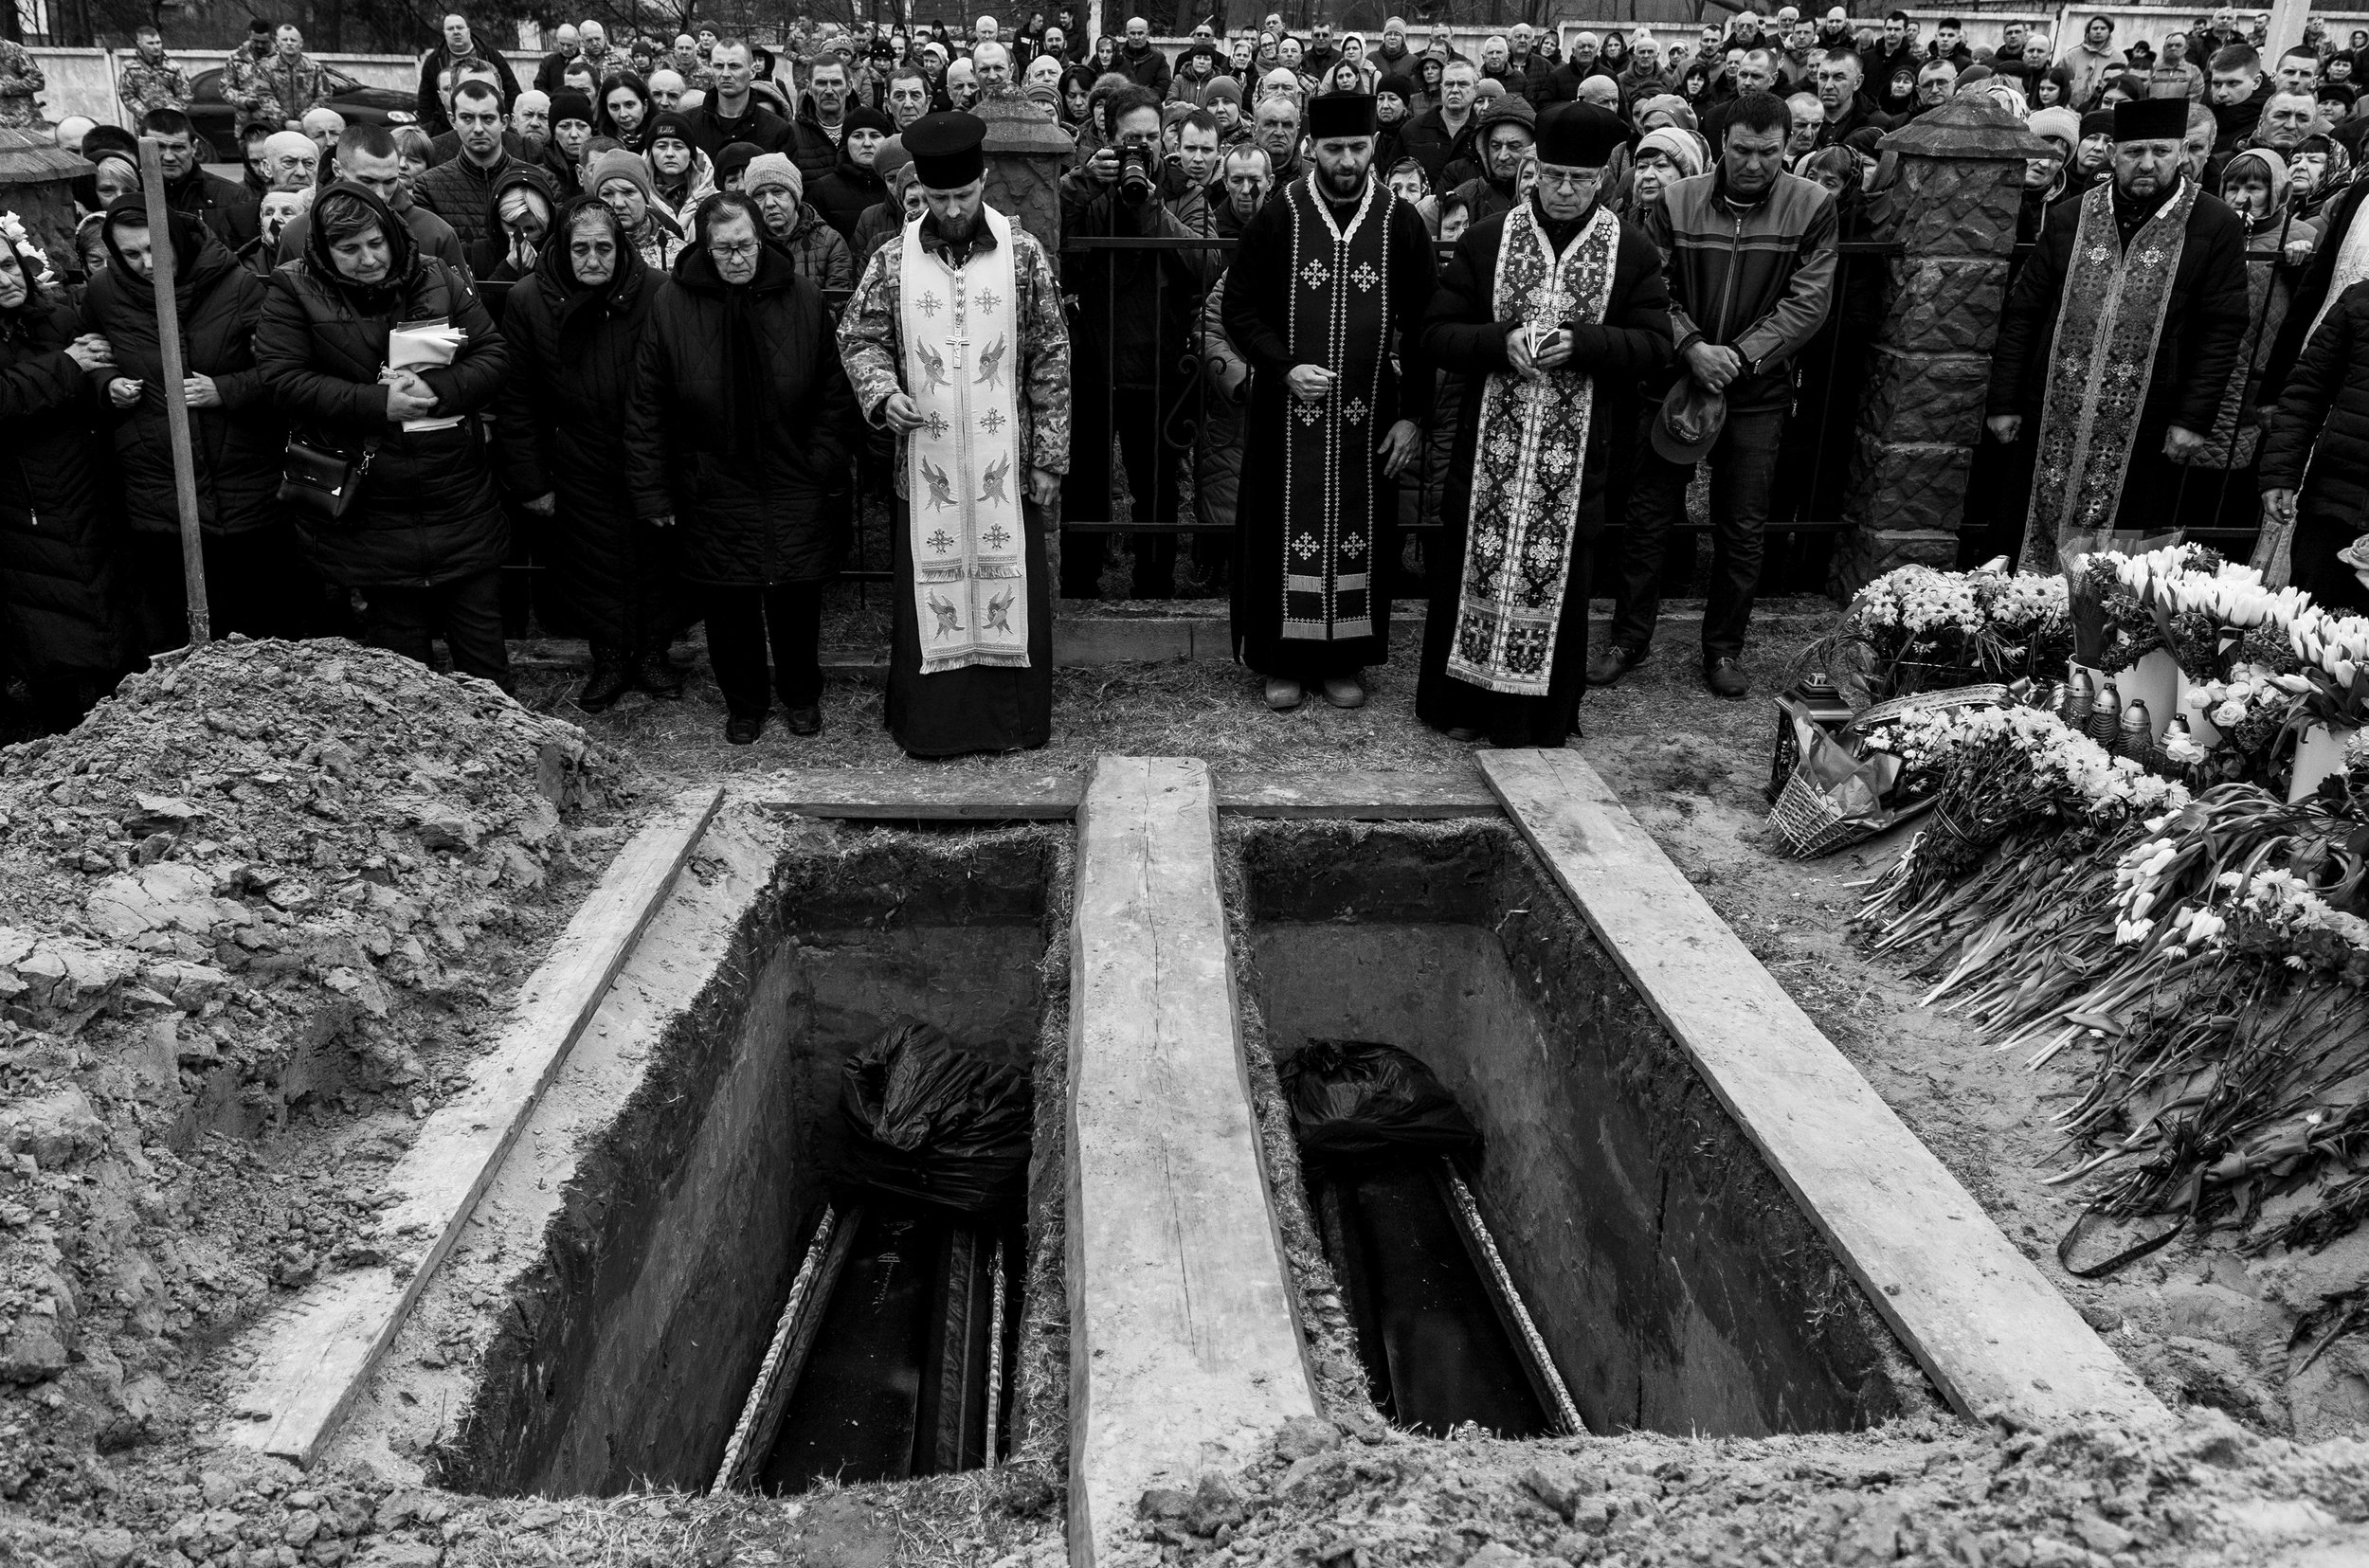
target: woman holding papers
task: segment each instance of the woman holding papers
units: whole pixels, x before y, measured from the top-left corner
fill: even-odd
[[[292,463],[298,446],[316,455],[313,467],[348,463],[353,498],[340,516],[298,506],[299,534],[316,566],[332,583],[353,593],[364,641],[428,662],[436,636],[443,638],[457,671],[509,684],[497,584],[509,539],[478,416],[493,403],[505,376],[506,351],[487,310],[465,277],[416,249],[408,228],[368,189],[342,180],[322,191],[313,209],[303,257],[274,274],[254,339],[257,363],[292,427]]]

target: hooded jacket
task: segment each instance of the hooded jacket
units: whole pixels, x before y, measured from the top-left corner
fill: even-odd
[[[533,273],[511,292],[502,329],[511,352],[496,422],[501,476],[509,494],[523,500],[552,494],[568,545],[557,565],[563,591],[594,640],[622,646],[633,640],[627,574],[646,568],[631,535],[638,524],[625,483],[624,435],[637,365],[655,299],[672,285],[621,240],[616,272],[606,284],[579,283],[566,243],[546,244]],[[606,210],[592,198],[579,198],[561,210],[553,234],[566,236],[575,213]]]
[[[439,399],[434,417],[477,415],[492,405],[506,373],[507,350],[469,279],[438,259],[420,255],[408,229],[367,189],[341,180],[321,192],[313,214],[337,195],[359,200],[376,215],[392,255],[387,279],[375,285],[355,284],[337,274],[321,225],[312,227],[302,260],[274,272],[254,337],[256,361],[297,433],[348,452],[371,448],[371,463],[351,511],[335,525],[299,519],[299,532],[316,564],[332,582],[346,586],[434,585],[498,568],[507,557],[509,537],[476,418],[443,429],[413,431],[389,423],[380,375],[394,325],[445,319],[467,336],[452,364],[421,372]]]
[[[514,282],[533,270],[532,265],[522,270],[513,261],[511,242],[500,220],[500,205],[506,192],[521,187],[540,194],[552,215],[552,228],[547,232],[544,248],[548,249],[557,231],[556,219],[562,200],[548,173],[535,166],[521,164],[503,171],[493,183],[486,206],[484,235],[468,249],[467,263],[470,276],[479,282]]]
[[[624,438],[627,493],[637,517],[676,516],[684,581],[719,586],[761,586],[826,580],[837,572],[844,549],[844,527],[831,503],[845,468],[854,404],[821,292],[773,245],[760,246],[755,278],[745,286],[725,283],[705,244],[710,207],[695,242],[677,261],[673,284],[655,299],[643,338]]]
[[[239,533],[270,526],[280,518],[277,493],[287,429],[256,362],[251,339],[268,288],[263,279],[246,268],[194,216],[170,213],[184,374],[210,377],[221,406],[188,410],[199,520],[208,534]],[[120,213],[147,220],[141,197],[127,194],[110,207],[105,238],[113,264],[91,280],[82,303],[86,325],[109,339],[117,365],[106,374],[142,381],[141,399],[128,410],[105,409],[128,524],[138,532],[176,533],[179,515],[164,392],[162,351],[153,286],[124,266],[114,220]]]

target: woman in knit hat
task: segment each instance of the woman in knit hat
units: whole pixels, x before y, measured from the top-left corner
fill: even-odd
[[[674,221],[678,228],[688,231],[696,207],[717,189],[713,162],[695,143],[690,118],[677,111],[660,111],[649,118],[645,163],[650,172],[655,201]]]
[[[733,142],[721,149],[714,157],[713,164],[715,185],[718,191],[744,189],[743,180],[747,165],[765,151],[762,147],[750,142]]]
[[[843,238],[851,238],[863,212],[881,202],[887,190],[875,167],[879,150],[895,129],[888,116],[878,110],[856,106],[844,115],[837,159],[831,171],[813,181],[805,196],[806,204]]]
[[[600,154],[592,163],[586,182],[589,192],[615,212],[624,232],[646,264],[668,273],[684,245],[684,231],[661,207],[643,159],[620,146]]]
[[[743,189],[754,204],[763,225],[765,239],[791,260],[800,275],[825,290],[852,290],[856,279],[852,254],[844,239],[805,200],[804,177],[792,159],[782,153],[769,153],[751,160],[743,176]]]

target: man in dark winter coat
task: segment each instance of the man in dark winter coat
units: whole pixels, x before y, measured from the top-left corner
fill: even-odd
[[[859,107],[846,112],[836,164],[830,172],[806,184],[805,198],[842,237],[851,240],[864,212],[883,201],[887,194],[886,182],[875,170],[880,149],[894,130],[889,119],[881,111]]]
[[[311,595],[277,496],[287,430],[255,359],[251,339],[268,286],[190,214],[169,215],[194,478],[212,623],[218,635],[298,636],[312,632],[305,610]],[[129,555],[147,652],[183,646],[188,631],[179,514],[167,416],[153,276],[153,237],[141,197],[128,194],[112,205],[102,231],[111,264],[91,280],[82,304],[86,325],[107,338],[116,363],[106,384],[116,472],[131,533]]]
[[[142,120],[143,131],[157,141],[169,207],[195,215],[233,251],[254,240],[259,232],[258,202],[242,183],[222,178],[204,169],[197,159],[195,130],[186,115],[178,109],[152,110]]]
[[[2369,283],[2355,283],[2332,303],[2285,383],[2258,465],[2266,526],[2253,564],[2266,568],[2274,584],[2284,575],[2333,613],[2369,614],[2369,595],[2351,566],[2336,554],[2369,530]],[[2278,572],[2277,557],[2291,557],[2291,574]]]
[[[1445,572],[1435,572],[1417,695],[1418,716],[1458,740],[1560,748],[1574,730],[1584,680],[1590,545],[1604,526],[1604,502],[1617,453],[1623,461],[1637,423],[1639,380],[1667,369],[1672,356],[1669,299],[1659,253],[1648,238],[1598,204],[1604,166],[1627,138],[1624,121],[1594,104],[1556,105],[1539,118],[1538,184],[1520,207],[1475,224],[1460,238],[1425,316],[1424,353],[1443,369],[1462,372],[1464,390],[1442,511]],[[1482,425],[1524,431],[1511,447],[1480,442]],[[1599,278],[1600,294],[1580,294],[1577,318],[1563,306]],[[1546,418],[1526,427],[1544,391]]]
[[[788,709],[791,732],[812,736],[822,726],[819,643],[823,588],[839,570],[847,530],[835,501],[849,455],[845,437],[854,407],[821,292],[765,239],[761,217],[747,195],[724,192],[702,208],[694,243],[677,262],[675,283],[653,303],[624,436],[627,486],[635,515],[652,528],[679,528],[680,572],[706,619],[711,665],[727,702],[727,740],[747,745],[759,737],[774,695]]]
[[[588,712],[605,711],[637,683],[656,697],[678,698],[682,688],[667,656],[678,623],[675,531],[654,528],[637,516],[627,486],[624,436],[642,341],[654,300],[672,285],[644,263],[605,204],[587,196],[564,207],[531,276],[513,290],[502,326],[512,357],[497,421],[503,484],[530,514],[554,519],[567,545],[554,561],[560,595],[591,644],[592,670],[576,701]]]
[[[1149,23],[1141,16],[1128,18],[1124,27],[1122,43],[1114,58],[1114,68],[1137,85],[1153,92],[1156,100],[1165,99],[1172,79],[1172,68],[1166,56],[1150,42]]]
[[[2053,207],[2008,297],[1994,351],[1986,424],[1995,440],[2018,441],[2028,418],[2037,426],[2037,466],[2021,555],[2026,570],[2053,571],[2059,565],[2060,539],[2119,528],[2156,532],[2174,512],[2188,460],[2202,452],[2232,378],[2249,318],[2244,225],[2229,207],[2188,179],[2181,151],[2189,106],[2182,99],[2145,99],[2116,106],[2113,178]],[[2135,399],[2104,369],[2135,363],[2151,366],[2143,399]]]
[[[462,61],[479,61],[490,65],[497,76],[504,103],[515,100],[520,89],[511,66],[496,49],[474,39],[468,21],[457,12],[443,17],[441,42],[423,57],[416,101],[418,122],[433,136],[451,129],[442,93],[441,74]]]
[[[425,171],[417,180],[416,198],[452,225],[465,247],[475,245],[488,235],[490,204],[496,185],[508,171],[533,167],[504,151],[501,102],[494,88],[483,82],[468,81],[455,91],[452,109],[455,129],[461,139],[460,155]]]
[[[790,123],[766,107],[750,89],[753,79],[750,47],[744,41],[719,41],[711,51],[711,66],[716,85],[689,117],[696,147],[712,158],[732,142],[750,142],[765,151],[797,154],[803,135]]]
[[[373,191],[342,180],[324,190],[315,204],[303,260],[275,272],[254,336],[256,360],[295,434],[320,447],[370,460],[348,511],[338,518],[299,513],[298,532],[318,570],[335,586],[359,591],[362,640],[428,663],[434,637],[443,637],[457,671],[507,684],[509,677],[500,610],[499,580],[509,535],[476,416],[492,406],[507,371],[507,350],[465,274],[417,252],[409,230]],[[387,373],[392,331],[402,323],[444,320],[461,334],[450,363]]]

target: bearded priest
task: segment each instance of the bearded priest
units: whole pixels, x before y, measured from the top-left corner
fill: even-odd
[[[1551,108],[1536,122],[1537,183],[1521,205],[1469,227],[1456,243],[1425,319],[1422,350],[1438,369],[1464,372],[1465,387],[1442,506],[1444,561],[1458,569],[1435,574],[1417,689],[1418,716],[1455,740],[1559,748],[1573,732],[1585,682],[1589,555],[1604,525],[1607,485],[1639,424],[1639,382],[1668,368],[1673,355],[1669,297],[1658,248],[1598,201],[1607,165],[1628,135],[1620,117],[1595,104],[1575,101]]]
[[[960,111],[924,116],[902,134],[924,199],[923,211],[873,255],[839,323],[839,350],[864,418],[897,432],[893,643],[884,719],[908,754],[928,758],[1042,747],[1051,734],[1052,672],[1045,518],[1067,467],[1070,417],[1069,348],[1058,286],[1039,242],[984,202],[984,121]]]
[[[1430,233],[1416,208],[1373,176],[1376,100],[1369,95],[1340,93],[1316,97],[1307,105],[1313,170],[1278,189],[1244,228],[1224,286],[1224,330],[1253,369],[1231,614],[1236,658],[1265,676],[1266,703],[1277,712],[1298,707],[1311,684],[1336,708],[1364,704],[1363,668],[1387,660],[1395,483],[1420,451],[1416,416],[1431,405],[1433,377],[1417,340],[1437,280]]]

